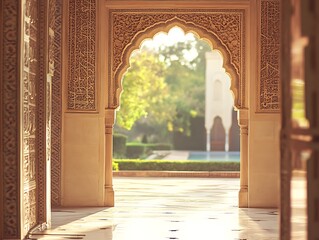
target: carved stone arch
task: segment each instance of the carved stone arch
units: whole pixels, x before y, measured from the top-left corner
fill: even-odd
[[[185,32],[193,32],[198,37],[207,41],[214,50],[220,51],[224,59],[223,65],[231,79],[231,90],[234,96],[234,104],[237,109],[245,108],[245,100],[244,63],[244,41],[243,37],[244,33],[244,10],[212,10],[204,12],[191,10],[183,10],[182,12],[175,10],[157,11],[159,10],[148,10],[145,12],[142,10],[112,10],[110,14],[111,32],[110,36],[111,50],[109,57],[110,66],[109,71],[109,100],[109,107],[114,109],[118,107],[120,103],[120,95],[122,91],[122,78],[129,66],[129,59],[133,51],[140,48],[142,41],[148,38],[153,38],[156,33],[161,32],[166,32],[174,26],[178,26]]]
[[[142,43],[146,39],[153,38],[157,33],[162,32],[167,32],[175,26],[180,27],[185,33],[192,32],[197,37],[208,42],[212,49],[220,51],[223,58],[223,66],[226,70],[226,73],[230,75],[231,79],[231,90],[234,96],[234,102],[238,103],[239,74],[235,66],[231,61],[231,54],[225,45],[215,33],[210,33],[206,30],[201,27],[190,22],[186,22],[182,20],[177,17],[175,17],[167,22],[155,24],[151,26],[144,31],[137,33],[130,44],[128,44],[123,53],[122,63],[119,66],[116,72],[115,79],[117,88],[116,91],[116,102],[119,106],[120,100],[120,95],[122,91],[122,85],[121,81],[123,77],[130,65],[129,59],[133,51],[139,49]],[[236,107],[238,107],[237,103]]]

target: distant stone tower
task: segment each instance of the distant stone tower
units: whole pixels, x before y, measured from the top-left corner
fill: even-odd
[[[206,85],[205,108],[205,116],[206,140],[206,151],[229,151],[229,142],[228,140],[229,132],[232,122],[233,97],[232,97],[230,89],[230,78],[223,67],[223,58],[220,52],[216,50],[211,51],[213,52],[206,52]],[[221,129],[224,129],[224,138],[223,143],[219,142],[221,141]],[[211,139],[213,141],[218,141],[218,143],[211,143]],[[211,136],[212,127],[213,131],[217,131],[219,133],[213,132]],[[213,123],[218,125],[213,128]],[[217,135],[219,140],[216,140]],[[223,147],[219,146],[223,144]]]

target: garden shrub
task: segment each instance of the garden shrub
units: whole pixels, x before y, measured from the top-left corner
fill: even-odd
[[[224,162],[202,161],[180,160],[151,160],[129,159],[114,159],[114,162],[118,163],[119,170],[138,170],[161,171],[239,171],[240,167],[240,162]]]
[[[145,157],[145,144],[141,143],[128,143],[126,146],[126,158],[135,159],[141,158]]]
[[[119,171],[119,164],[113,161],[112,164],[112,170],[115,171]]]
[[[113,156],[116,158],[122,158],[126,156],[126,148],[127,136],[126,136],[122,134],[114,134],[113,137]]]
[[[172,149],[172,145],[171,144],[161,143],[142,143],[132,142],[126,144],[126,158],[135,159],[141,158],[145,158],[146,156],[151,154],[153,151],[158,150],[170,150]],[[120,158],[122,157],[113,156],[116,158]]]

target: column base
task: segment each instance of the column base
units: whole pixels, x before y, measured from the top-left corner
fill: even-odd
[[[107,207],[114,207],[114,192],[113,187],[105,187],[104,198],[104,206]]]
[[[246,188],[241,188],[239,192],[239,208],[248,208],[248,189]]]

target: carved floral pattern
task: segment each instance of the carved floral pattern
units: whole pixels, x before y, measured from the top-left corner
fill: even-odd
[[[280,111],[280,0],[261,0],[261,14],[260,47],[260,79],[258,92],[259,100],[259,104],[258,111],[265,112]]]
[[[67,107],[69,110],[90,111],[96,110],[96,100],[95,96],[96,84],[95,78],[96,56],[96,0],[69,0],[69,66],[68,93]]]
[[[18,199],[19,193],[18,183],[19,165],[19,139],[18,135],[19,127],[19,123],[17,118],[19,110],[19,106],[16,98],[19,84],[19,72],[17,67],[19,62],[19,55],[18,51],[19,47],[18,33],[19,11],[20,1],[16,0],[3,0],[0,11],[2,12],[1,35],[2,37],[1,42],[3,65],[0,84],[1,84],[1,91],[2,105],[7,107],[1,107],[2,114],[1,125],[1,135],[2,155],[1,157],[3,170],[3,179],[0,181],[3,186],[1,195],[3,196],[3,205],[0,207],[2,211],[3,224],[0,229],[2,229],[2,234],[3,238],[19,238],[19,231],[18,227],[19,215],[19,203]]]
[[[130,54],[135,43],[140,35],[158,28],[159,31],[171,23],[178,23],[192,30],[198,29],[203,32],[217,44],[217,49],[225,50],[226,57],[234,71],[231,78],[237,78],[236,83],[235,90],[239,90],[241,95],[244,96],[244,89],[245,83],[243,82],[244,76],[243,68],[245,60],[243,56],[244,48],[244,10],[210,10],[206,12],[193,10],[127,10],[113,10],[110,12],[111,34],[111,56],[111,67],[110,72],[111,86],[109,90],[113,92],[113,100],[111,97],[109,100],[111,108],[116,108],[119,103],[119,91],[121,91],[121,75],[127,67],[129,54]],[[240,108],[245,103],[239,95],[239,100],[235,105]]]
[[[146,13],[113,13],[113,71],[116,71],[122,61],[121,56],[125,48],[129,45],[136,34],[147,29],[156,24],[159,24],[177,18],[184,20],[185,23],[190,22],[195,23],[204,28],[211,30],[220,40],[226,44],[228,50],[232,52],[233,62],[238,72],[240,64],[240,50],[241,37],[238,33],[240,30],[240,14],[226,13],[221,12],[212,14],[206,13],[170,14]]]

